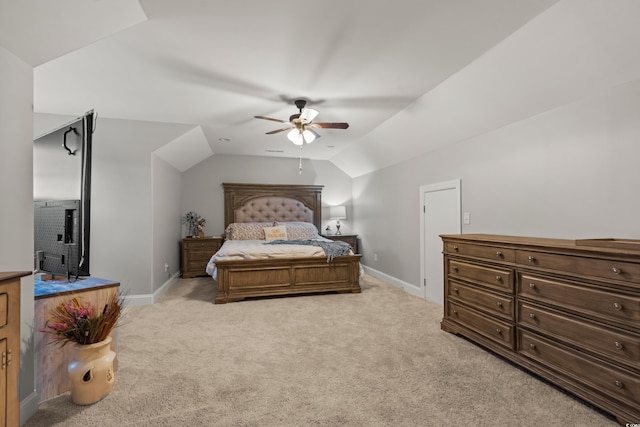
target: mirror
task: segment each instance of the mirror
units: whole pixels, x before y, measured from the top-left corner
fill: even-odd
[[[91,146],[94,127],[94,114],[91,110],[85,115],[35,138],[33,148],[34,228],[34,268],[36,272],[46,272],[66,275],[68,280],[71,276],[86,276],[90,274],[89,268],[91,169]]]

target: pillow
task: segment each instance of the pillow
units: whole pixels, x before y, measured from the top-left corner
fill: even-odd
[[[283,225],[286,227],[287,235],[289,240],[297,240],[316,239],[320,238],[318,231],[316,227],[313,223],[303,222],[281,222],[277,224]]]
[[[269,242],[276,240],[287,240],[287,230],[285,226],[276,226],[274,227],[266,227],[262,230],[264,230],[265,240]]]
[[[275,222],[250,222],[246,223],[230,223],[225,230],[225,238],[229,240],[265,240],[264,228],[275,226]]]

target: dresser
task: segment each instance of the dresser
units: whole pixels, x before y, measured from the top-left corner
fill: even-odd
[[[0,382],[0,426],[18,427],[20,417],[20,409],[18,393],[18,379],[20,367],[20,278],[28,275],[32,272],[0,272],[0,347],[1,359]]]
[[[444,317],[440,327],[445,331],[461,335],[615,416],[621,424],[640,422],[640,241],[608,239],[568,240],[473,234],[460,235],[442,235],[444,252]]]
[[[206,276],[206,266],[211,257],[219,250],[223,242],[223,237],[215,236],[217,237],[191,238],[184,238],[181,242],[181,264],[182,278],[189,278],[199,276]]]
[[[353,249],[354,253],[359,253],[358,240],[358,235],[350,234],[341,234],[339,235],[322,235],[322,237],[332,240],[337,241],[342,241],[349,244]]]

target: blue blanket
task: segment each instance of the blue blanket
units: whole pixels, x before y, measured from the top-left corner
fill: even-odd
[[[308,239],[310,240],[274,240],[265,244],[282,244],[305,245],[309,245],[321,247],[324,251],[327,257],[327,262],[331,262],[333,258],[340,256],[349,255],[352,248],[348,243],[340,241],[325,241]]]

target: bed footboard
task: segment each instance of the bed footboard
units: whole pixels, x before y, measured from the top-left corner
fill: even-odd
[[[248,297],[258,297],[328,292],[341,292],[360,293],[361,289],[359,284],[360,266],[360,255],[350,255],[335,258],[330,262],[318,257],[308,258],[225,261],[216,263],[217,273],[218,294],[215,298],[215,303],[219,304],[238,301]]]

